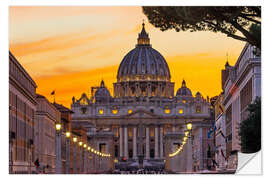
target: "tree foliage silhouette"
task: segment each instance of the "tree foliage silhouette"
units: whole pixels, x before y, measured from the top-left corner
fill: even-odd
[[[261,16],[261,7],[249,6],[227,6],[223,7],[219,6],[215,7],[213,6],[209,7],[205,6],[197,7],[196,6],[190,7],[181,7],[165,6],[159,7],[147,6],[143,8],[143,13],[147,16],[150,23],[156,27],[163,31],[170,29],[174,29],[178,32],[179,31],[205,31],[220,32],[225,34],[229,37],[239,40],[248,42],[250,44],[255,46],[261,50],[261,40],[260,33],[258,34],[258,27],[260,32]],[[258,26],[255,32],[250,30],[253,24]]]
[[[247,119],[241,122],[240,126],[240,130],[239,135],[241,139],[241,151],[245,153],[254,153],[260,150],[261,148],[261,99],[258,97],[257,97],[254,102],[248,106],[249,115]]]

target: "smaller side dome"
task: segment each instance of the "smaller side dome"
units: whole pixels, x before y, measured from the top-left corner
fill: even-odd
[[[105,86],[105,84],[103,80],[102,80],[99,88],[96,90],[95,95],[96,102],[108,102],[110,100],[111,96],[109,91]]]
[[[196,97],[201,97],[201,93],[199,92],[197,92],[196,95]]]
[[[176,94],[176,96],[192,96],[192,93],[190,89],[186,87],[186,83],[184,79],[182,82],[182,84],[181,88],[179,88]]]

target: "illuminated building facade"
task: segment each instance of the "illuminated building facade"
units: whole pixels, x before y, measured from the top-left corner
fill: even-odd
[[[56,133],[55,124],[60,121],[60,112],[43,96],[39,94],[37,94],[36,98],[38,105],[37,104],[37,109],[35,115],[36,120],[35,127],[35,141],[34,143],[36,147],[35,152],[36,150],[36,154],[35,159],[39,159],[40,167],[40,172],[45,173],[55,173],[55,161],[56,157],[55,148],[55,137]]]
[[[33,165],[35,148],[34,145],[34,136],[35,114],[37,104],[36,97],[36,85],[34,81],[17,60],[12,54],[13,53],[9,52],[9,173],[31,173],[35,171],[34,164]]]
[[[88,130],[88,138],[90,143],[101,151],[103,149],[106,153],[110,153],[115,163],[115,168],[131,168],[137,166],[139,157],[143,155],[143,166],[161,168],[165,168],[169,171],[178,172],[182,171],[191,172],[193,168],[192,149],[192,143],[193,135],[189,139],[186,147],[189,155],[181,155],[181,153],[173,157],[169,157],[168,154],[173,153],[177,146],[186,129],[186,123],[191,122],[193,126],[192,131],[208,129],[211,126],[209,98],[206,99],[198,92],[193,96],[185,81],[182,82],[182,87],[178,89],[175,96],[174,89],[174,82],[171,82],[171,76],[169,67],[164,57],[156,50],[152,48],[149,36],[143,24],[142,30],[139,34],[136,47],[128,53],[123,59],[118,68],[117,81],[114,85],[114,95],[112,96],[102,79],[99,87],[92,87],[92,94],[89,98],[84,92],[79,99],[72,98],[71,110],[75,113],[72,116],[72,126],[79,125],[86,127]],[[184,159],[189,164],[187,168],[181,168],[178,163]],[[199,152],[204,151],[202,143],[199,143]],[[98,140],[97,137],[103,137]],[[200,161],[204,160],[201,157]]]
[[[259,50],[255,47],[248,44],[246,44],[241,53],[237,61],[234,66],[230,66],[228,62],[226,63],[225,68],[222,72],[222,88],[224,92],[223,103],[224,107],[226,130],[226,158],[228,159],[227,166],[228,169],[237,169],[237,159],[236,152],[241,150],[240,146],[239,127],[241,121],[245,120],[248,116],[248,110],[247,112],[248,105],[254,101],[256,97],[261,97],[261,58]]]

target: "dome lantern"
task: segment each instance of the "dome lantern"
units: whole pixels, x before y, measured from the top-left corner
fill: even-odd
[[[145,45],[148,46],[150,45],[150,39],[148,34],[145,30],[145,25],[143,20],[142,27],[142,29],[138,36],[137,42],[137,46],[143,45],[144,47]]]

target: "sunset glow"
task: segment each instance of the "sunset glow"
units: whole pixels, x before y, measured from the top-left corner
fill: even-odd
[[[182,80],[185,79],[187,85],[192,91],[193,95],[199,90],[204,97],[208,96],[211,97],[217,95],[221,92],[221,69],[223,69],[226,61],[226,54],[228,53],[229,64],[233,65],[236,61],[245,43],[237,40],[232,39],[220,33],[202,32],[176,32],[173,30],[163,32],[149,24],[146,17],[142,12],[142,7],[132,7],[10,7],[9,11],[10,25],[9,30],[10,50],[34,80],[38,87],[36,92],[47,97],[50,101],[54,101],[50,94],[55,89],[55,99],[59,103],[70,107],[72,96],[79,98],[83,92],[90,96],[91,86],[98,86],[102,78],[113,96],[113,82],[116,82],[117,69],[121,61],[126,54],[135,47],[138,35],[141,29],[142,20],[145,19],[145,27],[150,37],[150,42],[153,48],[157,50],[165,57],[170,69],[172,80],[175,84],[175,93],[181,85]]]

